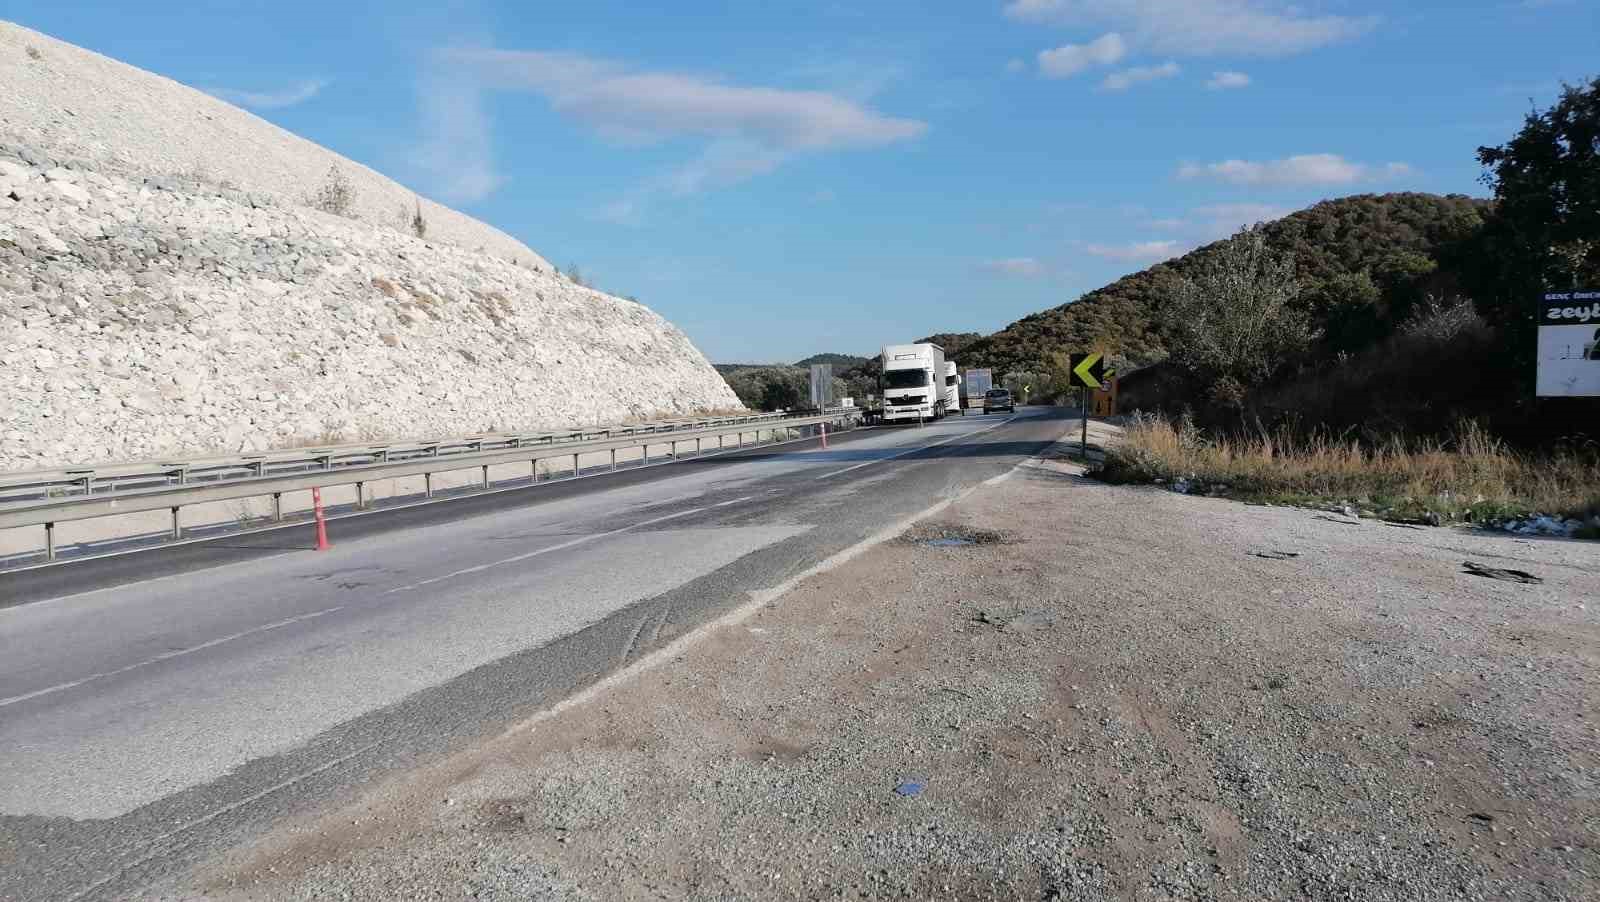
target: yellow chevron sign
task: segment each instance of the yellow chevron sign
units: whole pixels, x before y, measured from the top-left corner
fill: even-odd
[[[1103,388],[1104,370],[1103,355],[1099,352],[1080,355],[1069,355],[1070,385],[1095,389]]]

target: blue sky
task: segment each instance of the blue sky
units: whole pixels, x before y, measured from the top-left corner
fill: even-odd
[[[1049,0],[841,3],[446,2],[415,11],[380,2],[0,2],[0,16],[213,93],[498,226],[613,293],[634,295],[676,322],[716,361],[792,360],[817,351],[872,352],[880,345],[938,331],[990,331],[1252,222],[1343,194],[1401,190],[1482,194],[1473,149],[1509,138],[1532,103],[1549,106],[1561,82],[1600,74],[1600,18],[1595,0],[1377,3],[1370,0]]]

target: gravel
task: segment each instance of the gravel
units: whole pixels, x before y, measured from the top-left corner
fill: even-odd
[[[1600,795],[1596,781],[1599,549],[1592,544],[1440,529],[1410,531],[1320,521],[1315,514],[1086,481],[1054,462],[974,493],[910,536],[1000,535],[1005,541],[953,546],[891,541],[805,583],[745,621],[720,627],[680,656],[446,760],[378,786],[356,806],[292,825],[197,872],[169,895],[248,899],[526,898],[1587,899],[1600,895]],[[1539,574],[1538,586],[1475,578],[1460,568],[1466,558]],[[1253,557],[1263,547],[1298,557]]]

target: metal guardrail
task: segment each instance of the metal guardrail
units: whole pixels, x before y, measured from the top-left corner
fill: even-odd
[[[272,520],[281,522],[283,493],[352,484],[357,488],[356,508],[366,508],[365,484],[372,481],[420,476],[425,480],[424,496],[432,497],[432,474],[481,467],[483,488],[489,487],[489,467],[528,461],[536,483],[539,461],[572,457],[575,476],[581,454],[610,451],[610,469],[617,469],[616,451],[640,447],[642,463],[648,463],[650,446],[669,444],[671,460],[677,458],[680,443],[694,441],[699,453],[706,439],[738,436],[735,448],[744,447],[744,435],[783,430],[855,421],[861,412],[851,407],[812,413],[690,419],[556,432],[484,435],[442,440],[333,445],[282,451],[0,473],[0,529],[43,526],[46,532],[46,560],[56,559],[54,528],[56,523],[165,509],[172,511],[172,539],[182,538],[180,508],[190,505],[271,495],[274,501]]]

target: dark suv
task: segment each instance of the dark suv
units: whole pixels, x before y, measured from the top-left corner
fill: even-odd
[[[1002,410],[1009,413],[1014,413],[1014,401],[1008,389],[993,389],[985,393],[984,400],[984,413]]]

